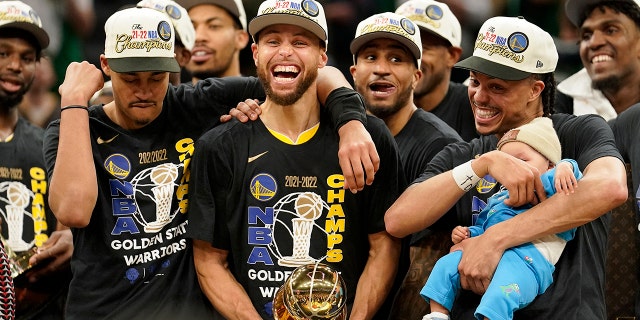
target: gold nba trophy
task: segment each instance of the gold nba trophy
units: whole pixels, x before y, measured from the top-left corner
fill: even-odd
[[[274,320],[302,320],[313,319],[346,320],[347,316],[346,299],[346,285],[340,274],[335,270],[325,264],[316,263],[301,266],[295,269],[285,282],[277,291],[274,297],[273,308]]]

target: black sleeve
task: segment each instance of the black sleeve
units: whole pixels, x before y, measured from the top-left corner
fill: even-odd
[[[231,108],[235,107],[240,102],[250,99],[265,100],[265,95],[263,87],[258,79],[254,77],[225,77],[223,78],[210,78],[199,81],[194,85],[188,84],[182,84],[176,87],[170,86],[167,94],[168,100],[177,100],[181,107],[190,109],[205,108],[213,109],[212,112],[217,116],[227,114]]]
[[[361,96],[354,90],[345,87],[341,87],[333,90],[326,99],[325,107],[329,110],[333,124],[336,129],[339,129],[342,125],[351,120],[357,120],[366,125],[366,115],[364,102]]]
[[[59,141],[60,124],[60,120],[55,120],[49,124],[45,131],[43,141],[43,152],[46,170],[47,172],[49,182],[52,176],[53,170],[57,156],[58,145]]]

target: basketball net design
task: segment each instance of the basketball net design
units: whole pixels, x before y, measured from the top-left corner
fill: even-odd
[[[6,197],[0,197],[0,201],[5,203],[5,211],[1,212],[3,220],[7,222],[7,229],[8,239],[5,239],[0,233],[0,239],[5,249],[9,264],[11,275],[14,278],[18,276],[30,268],[29,260],[32,255],[36,254],[38,248],[34,246],[35,239],[29,243],[23,240],[24,223],[25,215],[32,218],[32,214],[26,210],[31,200],[34,196],[33,192],[20,182],[14,181],[0,183],[0,192],[6,193]]]
[[[137,174],[131,181],[135,194],[140,193],[142,196],[150,198],[156,205],[155,220],[151,221],[146,220],[140,211],[140,207],[137,202],[137,197],[134,195],[134,200],[138,209],[135,215],[137,221],[143,225],[145,232],[152,233],[157,233],[175,217],[177,210],[171,213],[171,207],[174,191],[176,186],[175,182],[179,174],[178,166],[172,163],[164,163],[155,167],[144,170]],[[151,195],[147,194],[150,189]]]
[[[291,256],[282,257],[277,263],[282,266],[295,267],[315,262],[316,260],[309,256],[309,251],[311,239],[311,234],[315,224],[315,220],[319,218],[323,211],[324,202],[319,195],[311,192],[304,192],[297,195],[294,206],[296,218],[292,218],[293,238],[293,251]]]
[[[24,226],[24,215],[31,216],[26,210],[26,209],[34,195],[32,191],[28,189],[25,185],[20,182],[12,181],[0,183],[0,192],[6,192],[6,198],[1,198],[2,201],[6,203],[5,207],[5,211],[2,215],[7,224],[8,232],[8,239],[5,240],[8,247],[14,251],[27,251],[33,246],[34,242],[28,243],[22,239]]]

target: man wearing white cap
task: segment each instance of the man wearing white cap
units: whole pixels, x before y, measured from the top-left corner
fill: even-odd
[[[115,12],[105,23],[105,52],[100,58],[102,70],[112,81],[114,101],[105,105],[98,105],[87,108],[86,102],[102,84],[102,73],[88,62],[70,64],[61,88],[61,119],[51,124],[45,134],[44,150],[50,181],[50,204],[59,221],[72,227],[75,249],[71,264],[73,272],[65,319],[210,319],[214,311],[200,290],[193,264],[191,241],[185,234],[191,226],[187,212],[189,198],[190,164],[196,138],[219,122],[219,117],[244,98],[265,98],[258,78],[206,79],[195,85],[169,86],[169,73],[180,71],[174,55],[175,31],[168,16],[153,9],[136,7]],[[351,119],[362,119],[364,107],[353,90],[339,88],[341,95],[325,102],[342,134],[361,123]],[[359,168],[349,159],[349,169],[372,177],[376,163],[369,161]],[[333,92],[335,82],[318,86],[318,92]],[[354,181],[350,186],[355,190],[359,187]],[[332,106],[335,101],[344,109]],[[359,156],[369,151],[360,149]],[[356,143],[346,141],[351,148]]]
[[[412,20],[419,27],[422,46],[421,68],[423,75],[414,90],[414,100],[419,107],[436,115],[457,131],[466,142],[478,137],[473,120],[473,114],[466,98],[467,87],[463,84],[450,81],[453,65],[457,63],[462,53],[461,42],[461,27],[457,18],[445,3],[432,0],[409,0],[398,7],[395,12]]]
[[[249,36],[246,30],[247,24],[245,10],[241,0],[177,0],[180,4],[186,8],[196,33],[196,39],[190,62],[187,65],[187,69],[192,75],[192,82],[211,77],[241,76],[240,51],[246,47],[249,41]]]
[[[410,182],[416,179],[425,169],[430,160],[449,143],[461,141],[460,136],[450,126],[433,114],[418,108],[414,103],[413,91],[420,82],[423,74],[420,68],[422,52],[420,33],[414,22],[401,15],[387,12],[371,16],[358,24],[355,37],[349,47],[354,57],[354,64],[350,69],[356,89],[363,97],[368,111],[384,121],[398,145],[406,181]],[[396,299],[396,304],[405,306],[413,302],[410,308],[397,308],[393,315],[412,313],[416,306],[415,302],[427,306],[416,293],[424,283],[424,276],[406,295],[417,299],[409,299],[403,295],[402,300]],[[407,253],[402,258],[398,275],[401,282],[408,268]],[[405,249],[409,249],[409,240],[419,239],[421,235],[416,234],[412,239],[406,238]],[[442,232],[448,241],[450,232]],[[412,246],[412,262],[415,257],[415,250]],[[422,315],[427,311],[423,309],[418,315]]]
[[[332,123],[328,122],[316,96],[316,75],[327,63],[327,24],[322,6],[313,0],[291,1],[268,0],[261,4],[257,16],[249,24],[249,31],[253,38],[252,50],[259,77],[267,94],[259,120],[245,124],[233,122],[216,127],[197,141],[192,166],[190,212],[194,226],[188,235],[194,238],[195,263],[202,288],[216,309],[227,319],[273,319],[272,302],[276,291],[297,266],[324,263],[339,271],[346,284],[345,298],[350,319],[372,319],[387,295],[394,279],[401,242],[385,232],[383,214],[403,188],[400,160],[392,137],[382,121],[372,116],[367,118],[367,127],[379,153],[381,165],[373,183],[356,194],[345,192],[338,159],[335,155],[338,146]],[[319,307],[303,295],[297,303],[307,305],[307,310],[288,311],[294,314],[318,313],[328,305]]]
[[[392,235],[401,237],[429,226],[443,217],[452,206],[456,206],[458,217],[452,217],[462,225],[472,225],[477,214],[485,205],[489,196],[503,187],[510,192],[505,204],[516,207],[529,203],[538,204],[526,212],[490,228],[482,235],[468,239],[454,246],[452,250],[463,250],[459,267],[462,288],[480,294],[484,293],[505,250],[543,237],[577,227],[575,238],[569,242],[555,267],[554,283],[528,307],[515,313],[517,319],[602,319],[606,317],[604,299],[604,261],[609,217],[606,213],[624,202],[627,196],[625,169],[609,126],[602,118],[594,115],[577,116],[564,114],[550,115],[563,149],[563,158],[576,159],[584,176],[574,194],[555,195],[547,199],[539,177],[541,173],[508,154],[494,150],[498,141],[508,130],[525,124],[537,117],[548,116],[553,107],[553,75],[558,58],[553,40],[547,32],[521,18],[495,17],[486,21],[479,31],[472,56],[460,62],[456,66],[470,71],[469,99],[474,113],[476,128],[482,136],[468,143],[458,143],[448,146],[432,160],[424,174],[402,194],[385,215],[386,228]],[[452,318],[472,319],[478,297],[464,290],[453,306]]]
[[[474,314],[479,319],[513,319],[514,312],[528,305],[538,295],[546,290],[552,283],[554,266],[566,245],[575,235],[575,228],[548,236],[523,245],[507,249],[501,258],[492,280]],[[509,131],[499,140],[497,149],[522,160],[538,170],[546,195],[551,196],[557,192],[568,194],[575,192],[575,187],[582,176],[574,159],[561,159],[561,146],[551,120],[546,117],[537,117],[528,123]],[[449,320],[449,313],[455,298],[460,289],[458,266],[462,252],[454,251],[439,259],[420,293],[430,304],[431,313],[425,316],[422,320]],[[504,204],[504,200],[508,199],[508,190],[503,190],[492,195],[487,204],[479,214],[474,225],[469,227],[457,226],[451,233],[451,239],[455,245],[463,240],[483,234],[487,228],[511,218],[531,208],[530,204],[515,208]]]
[[[578,115],[585,114],[598,114],[609,121],[634,104],[640,102],[640,91],[637,85],[640,81],[640,6],[640,1],[628,0],[605,1],[601,0],[567,0],[566,5],[566,13],[569,19],[579,30],[579,39],[580,56],[584,68],[558,84],[558,100],[556,112],[570,113]]]
[[[32,125],[19,115],[18,105],[32,84],[36,75],[43,50],[49,46],[49,36],[42,26],[41,18],[31,7],[19,1],[1,1],[0,6],[0,45],[2,52],[0,59],[0,204],[2,239],[0,262],[0,319],[39,319],[46,317],[53,319],[62,319],[66,293],[70,278],[68,265],[73,249],[70,230],[58,223],[50,209],[47,199],[49,189],[42,152],[43,130]],[[10,253],[11,268],[4,250]],[[14,298],[13,283],[18,294]]]

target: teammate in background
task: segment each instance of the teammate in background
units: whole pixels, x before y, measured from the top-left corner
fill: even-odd
[[[401,158],[405,181],[410,182],[417,178],[425,169],[430,160],[449,143],[461,141],[460,136],[448,125],[433,114],[418,108],[414,103],[413,90],[420,81],[423,74],[420,68],[422,47],[419,33],[415,25],[408,18],[392,13],[382,13],[370,17],[359,23],[355,37],[349,48],[354,56],[354,64],[350,69],[356,90],[363,96],[368,111],[384,121],[397,143]],[[417,293],[424,283],[423,277],[411,288],[403,287],[404,291],[396,301],[396,305],[410,304],[413,308],[395,308],[391,313],[396,317],[408,313],[413,313],[417,303],[427,306]],[[408,238],[403,241],[403,254],[399,263],[398,282],[402,282],[407,272],[409,261],[409,241],[412,239]],[[387,301],[392,301],[398,288],[396,286]],[[417,249],[411,247],[412,253]]]
[[[71,264],[74,275],[70,285],[65,319],[211,319],[211,306],[201,292],[194,269],[191,242],[185,235],[190,216],[186,214],[189,195],[190,163],[195,140],[204,132],[218,123],[219,116],[227,113],[229,107],[246,98],[265,98],[259,80],[251,78],[206,79],[194,85],[169,86],[169,73],[180,71],[174,53],[175,30],[166,15],[150,8],[130,8],[114,13],[105,25],[105,52],[100,58],[102,70],[112,81],[114,101],[105,105],[97,105],[87,109],[86,102],[102,85],[103,74],[89,62],[71,63],[61,88],[61,119],[52,123],[45,132],[44,151],[50,182],[49,204],[61,223],[72,227],[75,249]],[[359,120],[364,119],[364,108],[355,91],[341,88],[326,105],[341,136],[340,155],[346,170],[347,187],[355,191],[364,187],[365,181],[371,183],[378,163],[374,154],[372,140],[360,139],[370,137]],[[348,83],[339,70],[326,70],[318,84],[318,94],[324,102],[331,91]],[[125,47],[119,39],[128,39]]]
[[[147,7],[165,13],[170,19],[174,27],[176,33],[175,48],[175,57],[182,70],[189,62],[192,56],[192,51],[194,47],[196,39],[196,35],[195,30],[189,18],[187,10],[172,0],[143,0],[137,3],[137,7]],[[181,73],[179,72],[170,74],[170,83],[178,86],[181,82]]]
[[[394,279],[401,242],[384,231],[383,214],[403,188],[400,160],[392,137],[382,121],[372,116],[367,118],[367,127],[379,152],[381,166],[372,185],[354,195],[343,190],[344,177],[340,172],[339,159],[335,156],[338,146],[334,127],[320,108],[315,85],[317,72],[327,64],[327,27],[323,9],[319,3],[311,0],[294,0],[287,2],[268,0],[261,4],[257,16],[249,24],[249,30],[254,40],[252,50],[259,77],[267,93],[259,121],[243,124],[236,122],[223,124],[206,133],[196,144],[189,187],[191,194],[189,236],[194,239],[195,264],[201,287],[218,312],[226,319],[273,319],[272,303],[276,289],[282,285],[287,275],[298,266],[318,262],[325,263],[340,272],[346,284],[346,296],[350,319],[372,319],[387,296]]]
[[[2,82],[0,89],[0,173],[0,204],[2,243],[12,260],[10,267],[4,250],[0,257],[0,289],[2,296],[0,303],[0,318],[5,319],[32,319],[62,319],[67,286],[69,282],[69,262],[73,249],[70,230],[58,224],[47,203],[48,185],[42,153],[43,129],[36,127],[20,116],[18,106],[34,80],[43,51],[49,44],[49,36],[43,28],[39,15],[29,6],[19,1],[1,1],[0,7],[0,71]],[[15,289],[18,294],[14,297],[11,275],[13,270],[15,276]],[[28,269],[20,273],[19,269]],[[19,257],[26,260],[19,262]],[[25,266],[27,262],[31,268]]]
[[[525,307],[538,295],[543,293],[552,284],[554,265],[558,260],[567,242],[575,236],[575,228],[563,232],[547,236],[519,246],[507,249],[501,258],[495,273],[474,315],[478,319],[513,319],[514,311]],[[498,143],[497,149],[525,162],[538,170],[546,194],[549,198],[558,191],[567,194],[573,193],[582,174],[574,160],[566,159],[561,161],[561,146],[551,120],[546,117],[538,117],[526,124],[507,132]],[[449,320],[449,314],[456,295],[460,290],[460,279],[457,268],[462,255],[462,251],[455,251],[439,259],[420,294],[430,303],[431,313],[425,316],[422,320]],[[487,206],[480,212],[474,225],[470,227],[458,226],[452,231],[451,240],[456,244],[485,232],[487,228],[511,218],[531,208],[530,204],[514,208],[503,203],[509,196],[508,191],[503,189],[489,198]]]
[[[640,90],[637,85],[640,81],[640,6],[640,1],[628,0],[593,1],[577,0],[567,0],[566,5],[566,13],[569,19],[579,30],[580,57],[584,68],[558,84],[557,112],[579,115],[584,114],[597,114],[609,121],[632,105],[640,102]]]
[[[423,74],[414,91],[414,99],[417,106],[436,115],[457,131],[466,142],[478,137],[474,122],[473,113],[466,97],[467,87],[463,84],[450,81],[453,66],[459,59],[462,53],[461,42],[461,27],[459,21],[445,3],[431,0],[408,0],[398,7],[395,12],[410,19],[419,26],[422,45],[422,57],[421,70]]]
[[[459,266],[462,288],[478,294],[484,293],[505,250],[553,234],[577,227],[575,238],[568,243],[556,266],[554,283],[528,307],[516,312],[516,319],[606,319],[604,295],[604,267],[607,247],[608,211],[623,203],[627,196],[625,169],[609,126],[601,117],[593,115],[578,116],[553,113],[554,93],[554,72],[558,58],[553,40],[547,32],[521,18],[495,17],[486,21],[479,31],[473,55],[455,65],[470,71],[469,99],[474,112],[476,128],[482,136],[467,143],[463,142],[449,145],[432,160],[424,174],[407,188],[385,215],[387,230],[392,235],[402,237],[429,227],[455,206],[458,214],[453,218],[461,225],[473,225],[474,217],[484,206],[488,198],[503,186],[510,192],[505,204],[516,207],[529,203],[536,205],[527,211],[488,229],[484,234],[465,240],[451,249],[464,251]],[[525,124],[537,117],[550,115],[559,136],[565,158],[575,159],[584,175],[573,194],[546,198],[539,177],[540,173],[521,161],[495,149],[498,141],[508,130]],[[472,318],[478,303],[479,296],[463,290],[453,306],[452,318]],[[505,54],[494,54],[497,49]]]
[[[196,40],[191,59],[186,68],[192,75],[192,80],[195,84],[197,80],[213,77],[241,76],[240,51],[248,45],[249,37],[246,28],[247,20],[244,7],[241,0],[177,0],[181,5],[186,8],[196,33]]]

